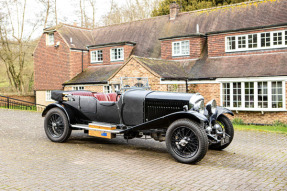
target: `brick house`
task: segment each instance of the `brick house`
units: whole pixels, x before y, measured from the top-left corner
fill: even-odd
[[[100,92],[109,92],[120,88],[120,77],[141,77],[148,78],[151,89],[162,91],[179,91],[200,92],[207,100],[216,99],[217,103],[234,111],[235,117],[243,119],[245,123],[272,124],[276,119],[287,123],[286,96],[287,64],[287,1],[273,1],[258,1],[189,12],[179,13],[179,5],[171,4],[171,14],[127,23],[96,28],[91,30],[64,24],[45,29],[34,54],[35,72],[35,87],[37,103],[46,104],[50,102],[50,91],[55,89],[76,90],[82,89]]]

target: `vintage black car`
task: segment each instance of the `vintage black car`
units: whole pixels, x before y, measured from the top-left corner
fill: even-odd
[[[41,115],[45,118],[44,127],[47,137],[54,142],[65,142],[69,137],[72,130],[82,130],[92,136],[100,137],[110,139],[121,133],[125,139],[140,138],[145,136],[149,136],[158,141],[166,141],[166,146],[169,153],[178,161],[184,163],[195,163],[201,160],[206,154],[208,148],[213,149],[221,150],[227,147],[232,141],[234,134],[233,126],[229,119],[224,115],[225,113],[233,115],[231,111],[225,108],[217,106],[215,100],[210,101],[204,107],[204,98],[200,94],[161,92],[142,89],[131,89],[120,94],[120,92],[107,94],[84,91],[52,91],[52,98],[58,102],[48,105]]]

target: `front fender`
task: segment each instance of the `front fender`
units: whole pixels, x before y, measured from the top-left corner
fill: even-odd
[[[221,115],[225,113],[230,114],[230,115],[234,116],[233,112],[226,108],[219,106],[217,106],[217,114],[216,118],[217,118]]]
[[[70,123],[70,117],[67,110],[61,105],[57,102],[58,103],[53,103],[48,105],[44,110],[42,113],[42,117],[46,117],[45,116],[49,110],[56,107],[61,109],[66,115],[69,123]]]

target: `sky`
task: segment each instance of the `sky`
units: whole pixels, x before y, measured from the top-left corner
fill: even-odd
[[[79,0],[57,0],[57,4],[58,22],[64,22],[64,23],[73,25],[76,21],[79,27],[80,23],[80,16],[76,13],[80,11],[79,4]],[[43,18],[44,16],[42,12],[44,8],[43,5],[40,4],[38,0],[27,0],[26,13],[26,21],[28,21],[31,23],[36,22],[34,21],[39,17]],[[96,23],[100,23],[101,25],[101,21],[102,17],[108,13],[110,9],[110,0],[96,0]],[[40,25],[34,33],[32,38],[36,38],[38,37],[42,34],[43,26],[44,25]],[[113,1],[119,5],[119,8],[125,4],[127,0],[115,0]],[[26,25],[26,30],[28,31],[30,29],[28,25]],[[47,27],[53,25],[54,25],[54,23],[50,23]],[[54,18],[50,18],[49,21],[54,21]],[[1,1],[6,1],[4,0],[0,0]],[[91,10],[90,8],[90,12],[91,14]],[[15,22],[16,24],[16,20],[15,18]],[[87,6],[89,6],[88,3]],[[89,9],[86,10],[89,11]]]

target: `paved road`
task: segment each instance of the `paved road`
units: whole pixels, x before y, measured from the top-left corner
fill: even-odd
[[[89,137],[80,132],[73,132],[72,136],[67,143],[52,143],[46,137],[43,130],[43,119],[39,113],[0,109],[0,190],[287,190],[287,136],[282,134],[269,133],[250,131],[237,131],[233,143],[223,151],[209,151],[203,160],[198,165],[188,165],[175,162],[171,156],[166,152],[165,144],[149,140],[130,140],[128,145],[122,137],[111,140],[104,140],[99,138]]]

